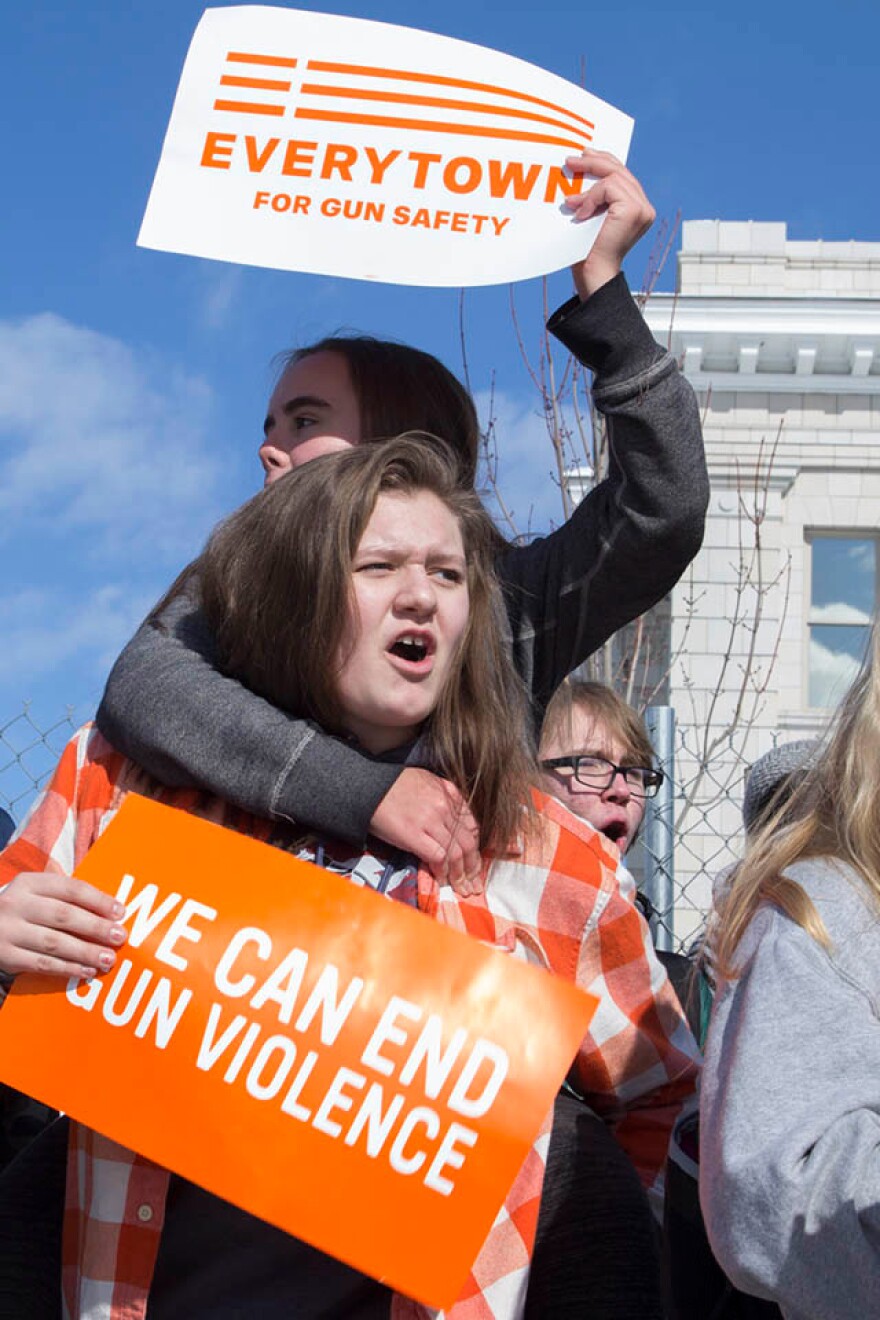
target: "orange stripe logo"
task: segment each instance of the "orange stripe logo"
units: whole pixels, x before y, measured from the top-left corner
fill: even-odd
[[[532,121],[553,126],[571,133],[573,127],[564,120],[511,107],[480,102],[347,87],[336,87],[313,83],[304,83],[301,88],[302,94],[341,98],[360,99],[366,101],[429,107],[447,110],[458,110],[468,112],[493,114]],[[583,135],[584,129],[575,129]]]
[[[271,79],[232,74],[225,74],[220,77],[220,86],[246,88],[250,90],[290,93],[292,86],[292,80]],[[254,114],[281,117],[285,112],[285,103],[219,99],[214,102],[214,111]],[[283,68],[294,69],[297,64],[297,59],[264,54],[232,51],[226,57],[227,64],[240,65],[250,65],[260,68]]]
[[[295,118],[326,122],[340,122],[385,127],[396,127],[413,130],[425,130],[448,134],[454,134],[564,146],[576,151],[582,150],[580,144],[574,141],[544,134],[531,134],[508,129],[471,125],[463,125],[455,122],[427,121],[396,117],[333,111],[317,111],[300,108],[295,111]]]
[[[297,60],[293,58],[262,54],[238,52],[228,52],[227,57],[227,62],[234,63],[247,63],[257,65],[279,67],[296,68]]]
[[[214,111],[282,118],[289,108],[294,119],[323,123],[346,123],[553,146],[579,153],[593,138],[595,124],[582,116],[548,100],[504,86],[415,71],[314,60],[305,62],[308,72],[338,76],[332,81],[302,83],[292,104],[293,81],[224,72],[219,81],[221,87],[285,94],[268,100],[217,98]],[[226,58],[227,65],[250,65],[259,70],[269,67],[295,69],[298,59],[253,52],[230,51]],[[444,87],[470,96],[438,96],[425,94],[425,87]],[[394,82],[414,84],[412,91],[392,90]],[[452,114],[474,116],[473,120],[448,117]],[[360,85],[358,80],[369,80],[380,85]],[[386,106],[391,113],[378,113],[379,106]],[[344,103],[345,108],[334,108],[333,101]],[[445,112],[444,117],[435,117],[430,111]]]
[[[307,67],[311,71],[400,80],[486,93],[533,104],[565,114],[572,123],[572,131],[582,132],[585,127],[589,136],[595,127],[594,123],[554,103],[514,89],[441,75],[429,74],[367,66],[340,64],[322,61],[309,61]]]

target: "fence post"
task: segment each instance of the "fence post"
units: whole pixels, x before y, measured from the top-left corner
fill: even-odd
[[[663,950],[674,950],[674,842],[675,750],[675,712],[671,706],[649,706],[645,712],[645,720],[657,760],[664,773],[664,781],[655,797],[647,799],[643,830],[643,853],[645,861],[643,887],[657,914],[652,923],[656,948]]]

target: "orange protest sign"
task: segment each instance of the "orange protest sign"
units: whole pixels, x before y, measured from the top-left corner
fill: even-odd
[[[132,794],[77,872],[81,877],[126,901],[129,938],[112,973],[87,983],[21,976],[0,1015],[0,1076],[8,1082],[213,1192],[429,1305],[446,1307],[455,1299],[584,1034],[596,1002],[575,987],[275,848]]]

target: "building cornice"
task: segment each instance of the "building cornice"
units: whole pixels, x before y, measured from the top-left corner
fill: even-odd
[[[880,298],[814,298],[755,296],[741,297],[698,295],[652,294],[642,311],[654,334],[668,332],[671,323],[674,332],[710,330],[723,333],[776,334],[808,333],[840,335],[855,334],[880,338]]]
[[[643,312],[653,335],[681,361],[685,375],[698,391],[848,394],[880,394],[880,300],[873,298],[732,297],[728,296],[653,294]]]

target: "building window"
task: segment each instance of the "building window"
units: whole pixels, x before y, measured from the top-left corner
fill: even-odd
[[[810,548],[810,605],[808,619],[809,678],[808,683],[808,706],[828,709],[836,706],[856,676],[866,652],[868,637],[877,599],[877,536],[812,533],[808,537]]]

